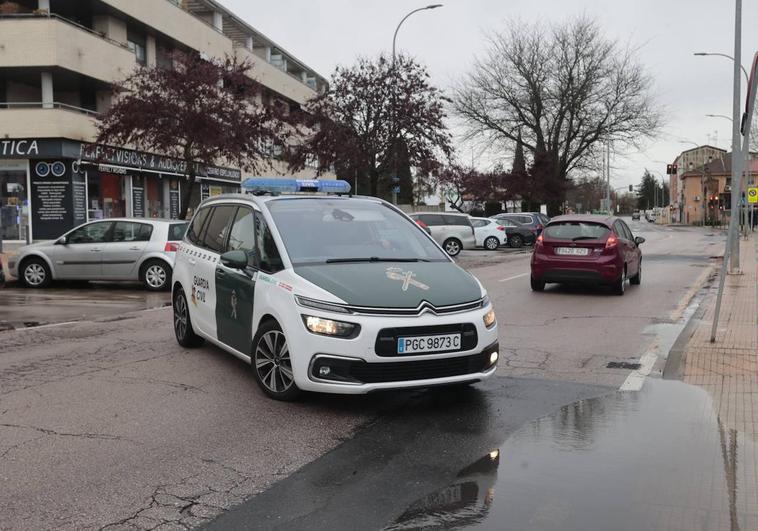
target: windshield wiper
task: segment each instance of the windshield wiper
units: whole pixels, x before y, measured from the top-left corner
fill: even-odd
[[[597,237],[593,236],[578,236],[574,238],[572,238],[572,241],[585,240],[594,240],[598,239]]]
[[[365,262],[429,262],[429,259],[419,258],[402,258],[380,257],[372,257],[339,258],[326,259],[326,263],[342,263]]]

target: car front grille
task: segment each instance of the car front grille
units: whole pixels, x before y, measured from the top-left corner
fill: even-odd
[[[418,380],[435,379],[481,373],[491,368],[490,355],[499,349],[498,343],[494,343],[479,353],[471,355],[447,358],[371,363],[362,360],[343,358],[333,358],[326,355],[319,355],[311,365],[310,375],[314,380],[354,384],[401,382]],[[320,374],[323,367],[329,367],[329,374]]]
[[[461,351],[471,350],[476,347],[478,339],[476,327],[470,323],[462,323],[460,324],[408,327],[387,328],[379,331],[375,344],[375,351],[378,356],[386,357],[407,356],[407,354],[397,354],[397,343],[398,337],[421,336],[426,336],[442,334],[461,333]],[[417,353],[416,355],[428,355],[424,353]]]

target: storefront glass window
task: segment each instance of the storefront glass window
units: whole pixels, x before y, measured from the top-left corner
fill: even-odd
[[[89,172],[88,177],[89,219],[100,219],[126,216],[124,196],[124,186],[125,176],[107,173]]]
[[[3,240],[15,240],[22,239],[22,206],[27,197],[26,190],[26,171],[18,170],[4,170],[0,166],[0,228]]]

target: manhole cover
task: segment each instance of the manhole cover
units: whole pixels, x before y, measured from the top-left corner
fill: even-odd
[[[641,365],[640,363],[618,362],[610,362],[607,364],[607,368],[616,369],[623,369],[636,370],[640,369]]]

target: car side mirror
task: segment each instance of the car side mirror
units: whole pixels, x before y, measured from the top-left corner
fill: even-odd
[[[641,237],[637,236],[639,237],[635,237],[634,240],[635,244],[639,246],[640,245],[646,241],[645,238]]]
[[[232,269],[245,270],[248,265],[248,256],[246,252],[242,250],[233,250],[225,253],[220,256],[220,260],[221,264]]]
[[[61,236],[56,242],[56,244],[61,245],[67,245],[68,243],[68,237],[66,236]]]

